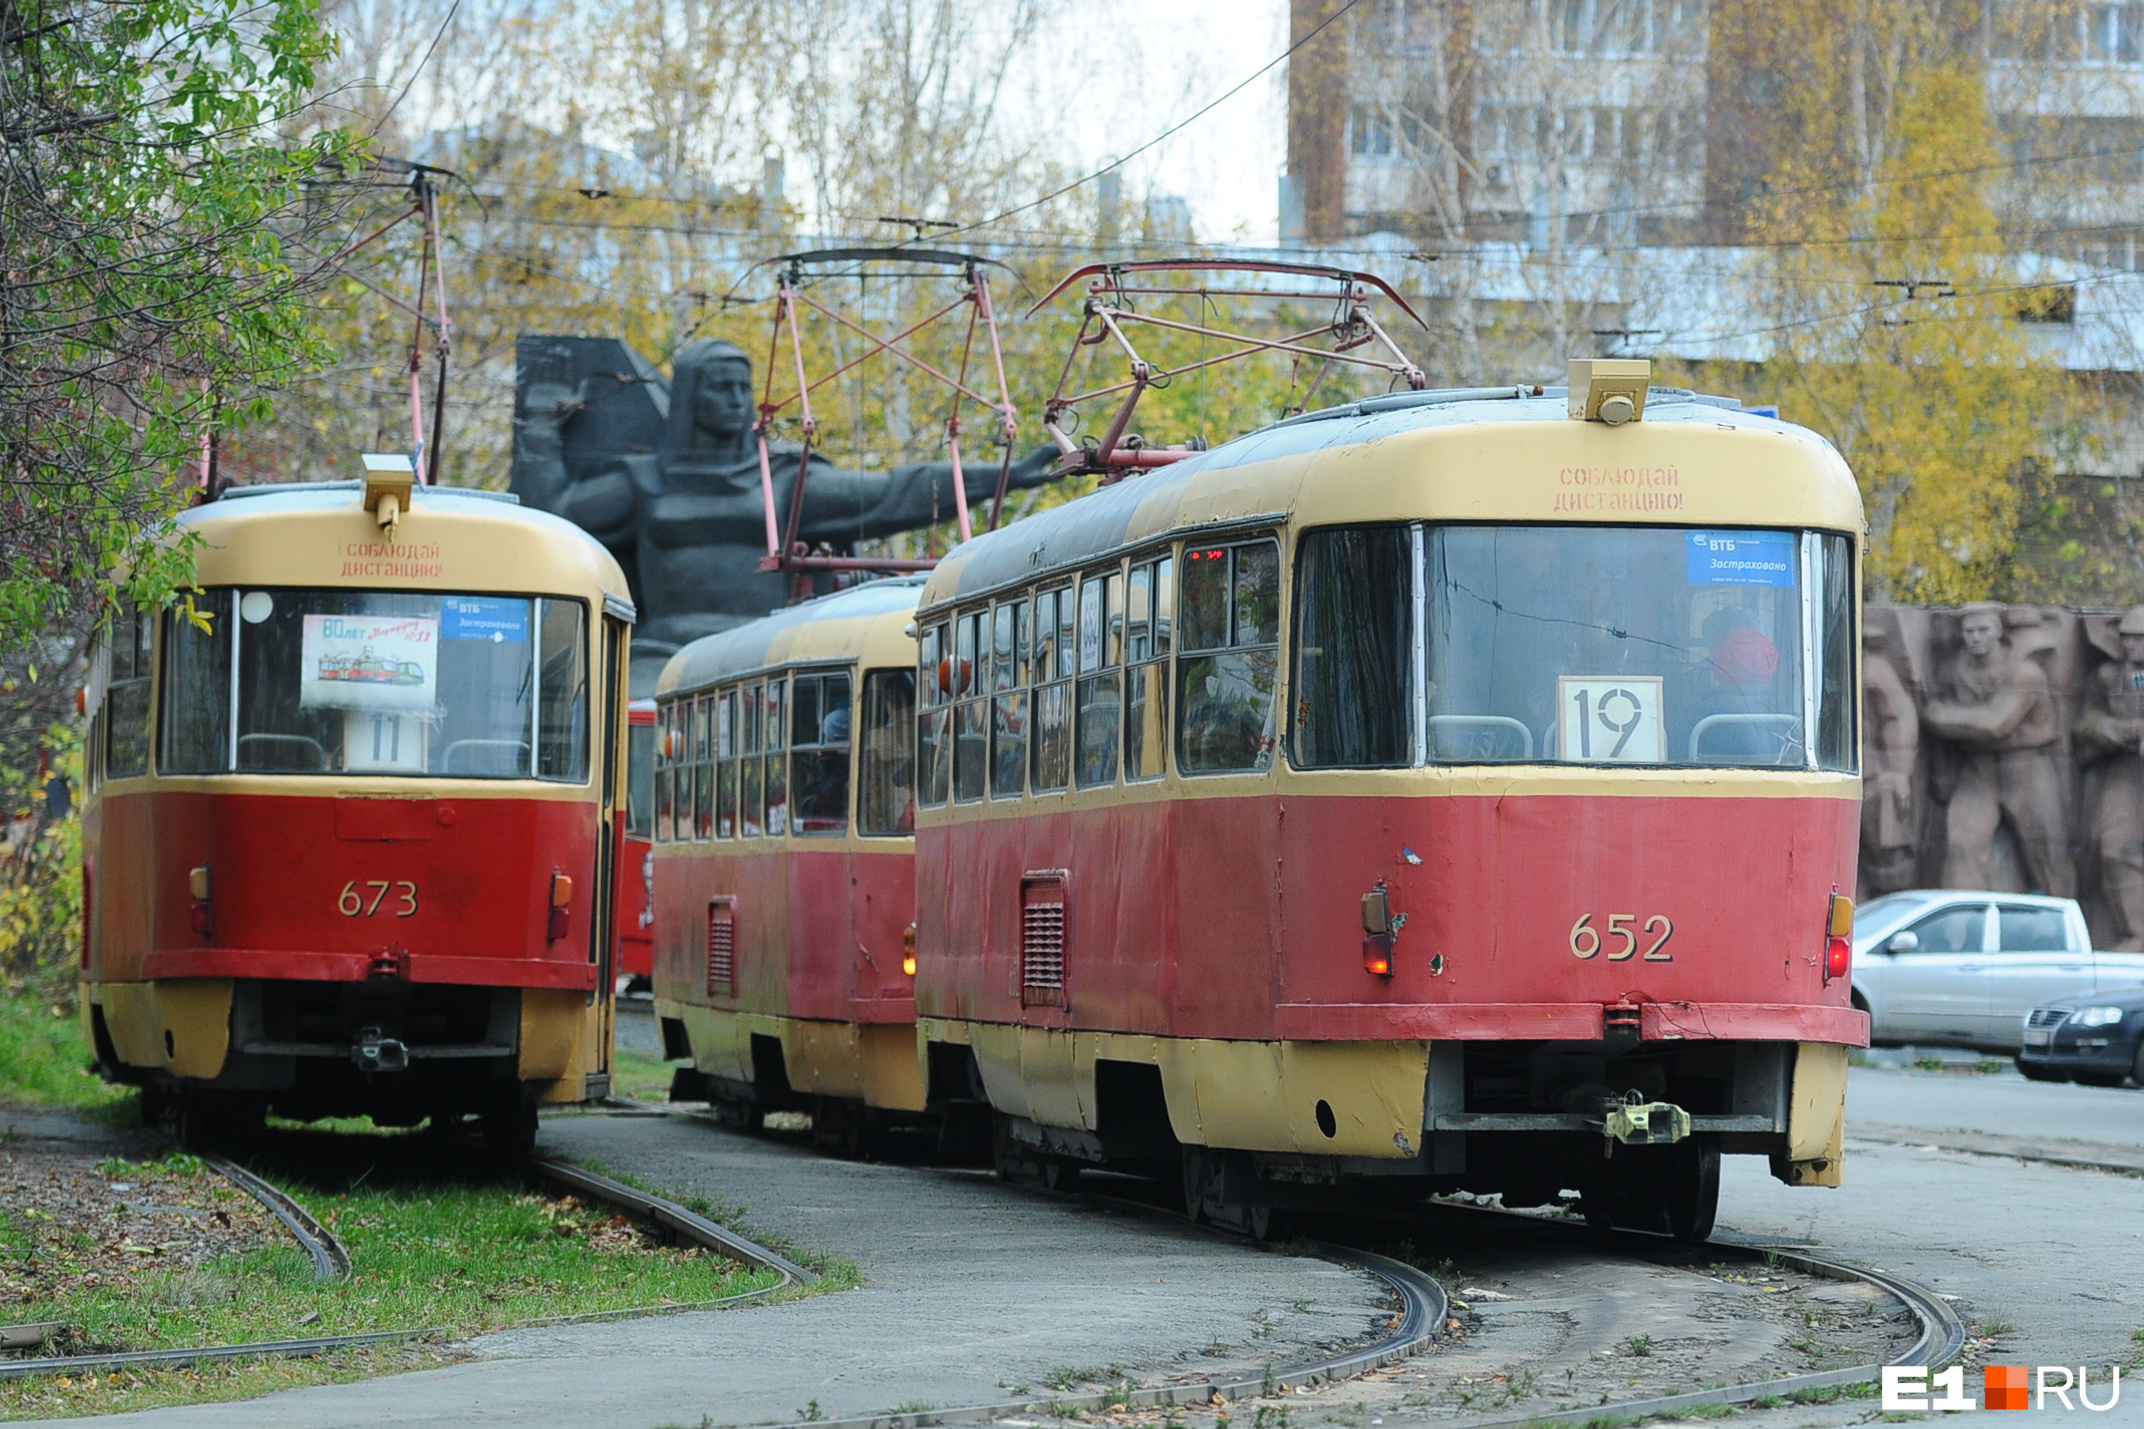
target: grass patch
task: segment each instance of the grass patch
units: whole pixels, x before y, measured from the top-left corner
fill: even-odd
[[[348,1283],[314,1281],[309,1259],[291,1242],[141,1277],[132,1290],[43,1277],[56,1291],[5,1307],[9,1320],[65,1322],[73,1351],[151,1349],[408,1328],[438,1328],[458,1337],[554,1317],[707,1301],[775,1284],[777,1273],[751,1269],[698,1248],[664,1248],[608,1207],[539,1193],[488,1166],[476,1151],[428,1137],[272,1132],[254,1167],[289,1191],[344,1242],[354,1267]],[[325,1383],[443,1362],[441,1349],[419,1345],[297,1361],[87,1378],[63,1385],[51,1380],[0,1382],[0,1417],[86,1413],[241,1397],[295,1384]],[[9,1235],[0,1259],[20,1266],[22,1255],[65,1256],[64,1245],[26,1247]],[[853,1272],[828,1277],[826,1289],[854,1283]]]
[[[111,1085],[88,1070],[92,1057],[78,1017],[68,1004],[47,1002],[24,993],[0,993],[0,1102],[88,1109],[109,1107],[133,1098],[132,1089]]]
[[[614,1093],[620,1096],[643,1101],[667,1101],[673,1075],[678,1066],[623,1047],[618,1047],[613,1052],[612,1072]]]

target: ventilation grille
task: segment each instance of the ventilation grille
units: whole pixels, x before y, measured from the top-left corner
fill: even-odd
[[[1027,1006],[1063,1006],[1064,1000],[1066,933],[1065,887],[1062,875],[1029,875],[1022,882],[1021,1001]]]
[[[708,994],[730,996],[734,991],[734,954],[735,932],[734,904],[726,900],[710,903],[708,918],[706,977]]]

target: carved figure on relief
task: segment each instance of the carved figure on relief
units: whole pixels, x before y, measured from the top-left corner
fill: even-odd
[[[2144,951],[2144,606],[2134,606],[2123,614],[2116,629],[2122,657],[2100,665],[2090,683],[2087,705],[2077,721],[2076,738],[2081,761],[2098,764],[2098,792],[2090,817],[2104,900],[2120,924],[2119,938],[2104,940],[2115,951]]]
[[[1863,882],[1877,894],[1915,886],[1920,825],[1914,778],[1920,745],[1920,714],[1903,671],[1905,661],[1900,632],[1871,620],[1864,630],[1863,697],[1865,715],[1863,760],[1864,792],[1861,832]]]
[[[1956,757],[1945,820],[1942,885],[1957,888],[1994,887],[1993,856],[1997,832],[2007,822],[2017,843],[2031,889],[2059,896],[2075,896],[2060,756],[2062,721],[2044,668],[2011,636],[2003,605],[1984,603],[1964,607],[1959,622],[1960,647],[1941,674],[1938,697],[1927,700],[1921,711],[1922,729],[1951,743]],[[2037,623],[2037,612],[2021,608],[2017,616]]]

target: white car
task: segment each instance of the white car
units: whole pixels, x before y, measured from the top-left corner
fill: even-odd
[[[2144,984],[2144,954],[2094,951],[2081,910],[2072,899],[1972,890],[1922,890],[1882,895],[1856,911],[1852,1002],[1870,1013],[1872,1042],[1952,1045],[2013,1054],[2020,1047],[2025,1016],[2037,1005],[2069,994]]]

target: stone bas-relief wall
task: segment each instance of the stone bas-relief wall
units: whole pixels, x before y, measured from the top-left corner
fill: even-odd
[[[1873,605],[1865,611],[1863,779],[1860,897],[1915,887],[1981,888],[2079,897],[2099,948],[2144,951],[2144,605],[2125,612],[1986,604],[1950,609]]]

